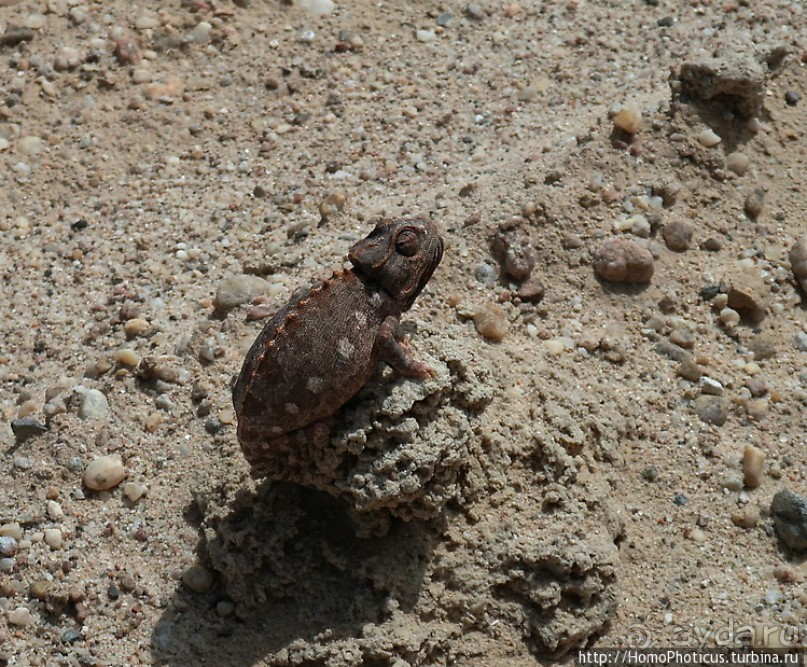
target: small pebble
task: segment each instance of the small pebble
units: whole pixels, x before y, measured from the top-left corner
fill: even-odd
[[[98,419],[103,417],[108,413],[109,407],[107,398],[100,390],[94,389],[89,389],[84,391],[78,413],[82,419]]]
[[[30,625],[34,622],[34,620],[29,610],[25,607],[16,607],[8,616],[8,622],[12,625],[22,627]]]
[[[693,226],[689,222],[682,220],[677,220],[666,224],[662,230],[662,235],[666,245],[671,250],[679,252],[686,251],[691,247],[694,233]]]
[[[0,525],[0,536],[6,536],[11,537],[18,541],[22,539],[23,533],[21,526],[18,522],[12,522]]]
[[[744,484],[744,480],[740,474],[732,471],[724,474],[721,481],[721,487],[731,491],[738,492],[742,491]]]
[[[757,526],[760,521],[760,513],[756,510],[752,509],[745,512],[738,512],[732,513],[731,518],[732,522],[737,526],[744,529],[751,529]]]
[[[505,336],[509,329],[509,323],[505,309],[500,304],[490,303],[478,307],[475,311],[473,317],[474,324],[478,333],[488,340],[497,341],[501,341]]]
[[[63,544],[63,536],[61,530],[54,528],[46,528],[44,531],[44,540],[46,544],[55,550],[61,549]]]
[[[696,137],[698,142],[705,147],[709,148],[717,146],[721,142],[721,138],[713,130],[708,128],[700,132]]]
[[[719,396],[723,394],[724,390],[723,385],[718,381],[704,375],[699,381],[699,385],[703,394],[714,396]]]
[[[778,536],[786,545],[792,549],[799,551],[807,550],[807,499],[800,495],[788,489],[783,489],[774,496],[771,506],[771,514],[774,520],[774,525]]]
[[[138,366],[141,360],[140,356],[133,350],[129,348],[121,348],[114,353],[114,359],[116,363],[130,368],[134,368]]]
[[[63,47],[58,53],[54,61],[54,69],[57,71],[66,71],[76,69],[82,62],[82,58],[81,54],[77,49],[70,47]]]
[[[46,507],[46,512],[49,518],[53,521],[57,521],[61,520],[64,516],[63,510],[61,506],[57,501],[53,500],[48,500]]]
[[[251,301],[258,296],[269,292],[269,283],[264,279],[254,275],[246,274],[241,274],[225,278],[220,285],[215,296],[214,305],[217,310],[228,310],[240,305]]]
[[[134,318],[126,321],[123,327],[125,335],[130,338],[141,336],[150,330],[151,326],[149,322],[142,318]]]
[[[694,334],[688,329],[682,329],[676,329],[671,333],[669,338],[670,342],[683,348],[690,349],[694,346],[695,340]]]
[[[762,398],[748,401],[746,411],[749,418],[754,421],[760,421],[764,419],[768,413],[769,409],[769,403],[767,399]]]
[[[481,21],[485,19],[486,15],[483,9],[476,3],[470,3],[467,7],[465,13],[467,17],[473,20],[477,21]]]
[[[212,25],[206,21],[200,21],[191,32],[191,37],[194,42],[198,44],[206,44],[210,39],[210,33],[212,29]]]
[[[751,489],[757,488],[761,485],[765,459],[765,453],[760,449],[750,444],[745,446],[743,457],[743,474],[745,487]]]
[[[322,15],[330,14],[334,11],[336,6],[333,0],[298,0],[299,7],[315,14]]]
[[[420,29],[416,31],[415,35],[418,42],[428,42],[433,41],[436,37],[436,33],[432,30]]]
[[[633,135],[637,133],[641,126],[642,117],[641,110],[634,106],[627,106],[614,116],[613,120],[614,126],[628,134]]]
[[[750,161],[747,155],[741,152],[732,152],[726,158],[726,167],[731,171],[741,176],[747,172],[750,165]]]
[[[719,314],[719,318],[722,323],[726,326],[730,328],[736,327],[740,323],[741,319],[739,313],[735,310],[731,308],[723,308]]]
[[[702,376],[702,370],[694,360],[690,358],[685,358],[678,367],[677,374],[687,380],[694,382],[698,382]]]
[[[595,271],[603,279],[610,282],[641,283],[649,283],[654,273],[654,263],[653,256],[650,251],[633,241],[619,237],[612,237],[603,242],[596,252],[593,261]]]
[[[197,563],[186,569],[181,578],[183,583],[192,591],[198,593],[206,593],[212,588],[213,582],[213,577],[207,568]]]
[[[545,288],[543,283],[539,276],[535,275],[531,275],[527,280],[522,283],[516,293],[517,296],[523,301],[531,303],[537,303],[541,301],[545,294]]]
[[[116,454],[98,457],[88,465],[84,475],[84,483],[89,489],[99,491],[109,490],[121,482],[126,476],[126,471],[120,455]]]
[[[31,156],[36,156],[41,152],[43,141],[40,137],[29,135],[20,138],[17,144],[17,149],[22,155]]]
[[[18,547],[18,542],[16,538],[6,535],[2,535],[0,538],[0,557],[8,558],[12,557],[17,553]]]
[[[765,191],[763,187],[759,186],[749,192],[746,197],[744,204],[744,209],[747,215],[750,219],[755,220],[759,217],[763,210],[765,201]]]
[[[124,485],[123,492],[124,495],[130,502],[135,503],[147,494],[148,488],[145,484],[138,482],[128,482]]]
[[[793,91],[787,91],[785,94],[785,101],[788,106],[796,106],[800,100],[801,96],[799,92]]]
[[[803,235],[795,242],[789,253],[789,259],[792,271],[803,292],[807,295],[807,235]]]
[[[10,423],[11,428],[14,435],[16,444],[20,445],[32,438],[47,432],[47,427],[34,418],[28,417],[19,419],[12,419]]]
[[[702,245],[703,249],[712,252],[718,252],[723,249],[725,243],[723,238],[719,236],[711,236],[704,240]]]
[[[693,403],[693,408],[700,419],[706,423],[718,426],[724,425],[728,418],[729,408],[728,401],[724,398],[716,396],[702,395],[695,399]]]

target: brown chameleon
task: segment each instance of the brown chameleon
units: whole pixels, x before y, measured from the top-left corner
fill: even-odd
[[[255,476],[283,476],[278,469],[280,460],[293,467],[296,447],[305,442],[324,445],[329,438],[331,418],[369,379],[381,359],[405,377],[424,378],[433,373],[427,365],[415,359],[399,327],[400,315],[410,308],[442,259],[443,242],[434,223],[423,219],[380,220],[373,231],[350,249],[348,257],[354,267],[335,272],[331,278],[293,298],[265,326],[249,350],[233,389],[233,401],[238,421],[238,439]]]

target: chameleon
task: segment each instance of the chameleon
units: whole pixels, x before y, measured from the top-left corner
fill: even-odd
[[[424,379],[434,374],[431,367],[416,359],[400,327],[400,316],[411,307],[443,258],[444,242],[431,219],[380,219],[371,233],[349,249],[350,268],[335,271],[331,277],[315,287],[299,292],[269,320],[250,348],[233,387],[233,402],[237,419],[237,437],[254,477],[284,477],[283,469],[300,463],[296,450],[303,442],[323,446],[328,442],[336,413],[371,377],[380,359],[406,378]]]

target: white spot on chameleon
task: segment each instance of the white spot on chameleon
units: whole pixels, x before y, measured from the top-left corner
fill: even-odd
[[[373,307],[380,307],[382,304],[382,298],[379,292],[373,292],[370,297],[370,302]]]
[[[296,414],[300,411],[297,405],[293,403],[286,403],[285,405],[285,409],[288,413],[292,414]]]
[[[365,326],[367,322],[367,317],[365,313],[361,311],[355,311],[354,314],[355,319],[356,319],[361,326]]]
[[[306,387],[310,392],[314,393],[318,393],[323,389],[324,383],[323,379],[319,377],[310,377],[307,382]]]
[[[337,345],[337,351],[339,355],[346,359],[352,357],[355,350],[354,345],[345,337],[345,338],[340,339]]]
[[[270,433],[277,435],[281,434],[284,430],[280,427],[278,426],[274,426],[270,428]]]

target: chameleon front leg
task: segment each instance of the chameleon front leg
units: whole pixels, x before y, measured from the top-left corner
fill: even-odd
[[[379,358],[388,364],[401,375],[412,378],[423,379],[434,376],[436,372],[426,364],[416,359],[410,346],[400,327],[400,322],[395,316],[388,316],[381,325],[375,343]]]

